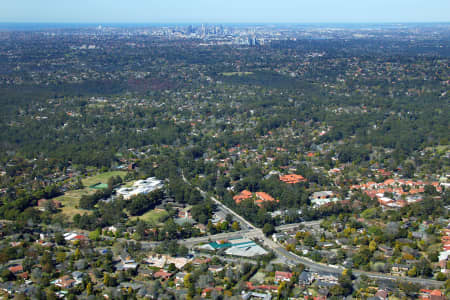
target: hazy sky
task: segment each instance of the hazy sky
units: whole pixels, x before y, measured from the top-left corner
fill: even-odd
[[[268,22],[292,22],[296,23],[317,22],[450,22],[450,0],[11,0],[2,0],[0,12],[0,22],[92,22],[97,23],[106,22],[143,22],[147,23],[180,22],[255,22],[259,23]]]

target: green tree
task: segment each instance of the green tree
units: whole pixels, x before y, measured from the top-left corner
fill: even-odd
[[[436,280],[441,281],[445,281],[447,280],[447,276],[443,273],[442,272],[438,272],[438,274],[436,276]]]
[[[275,228],[273,224],[269,223],[265,223],[262,230],[263,232],[266,236],[271,236],[274,232],[275,234]]]
[[[93,291],[92,283],[90,282],[88,282],[86,286],[86,292],[88,296],[91,295],[92,295]]]
[[[5,268],[1,273],[0,276],[1,278],[4,282],[14,280],[14,274],[9,270]]]
[[[98,228],[95,230],[90,232],[89,234],[89,238],[94,241],[96,241],[100,240],[101,233],[101,229],[99,228]]]
[[[408,269],[407,275],[410,277],[416,277],[417,275],[417,269],[414,265],[414,267],[409,270]]]
[[[238,222],[235,221],[233,222],[231,227],[233,231],[238,231],[240,230],[240,226]]]
[[[374,252],[377,248],[377,242],[376,244],[375,240],[372,240],[369,244],[369,248],[370,252]]]

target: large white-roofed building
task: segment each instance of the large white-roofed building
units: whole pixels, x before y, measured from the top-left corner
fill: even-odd
[[[127,200],[134,196],[141,194],[147,194],[163,187],[163,185],[162,181],[157,179],[153,177],[150,177],[144,180],[138,180],[134,183],[132,187],[127,187],[121,188],[116,191],[117,195],[121,195],[126,200]]]

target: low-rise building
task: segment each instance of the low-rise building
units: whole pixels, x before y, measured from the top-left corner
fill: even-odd
[[[289,282],[291,279],[293,275],[291,272],[287,272],[277,271],[275,273],[275,278],[274,282],[276,283],[283,282]]]

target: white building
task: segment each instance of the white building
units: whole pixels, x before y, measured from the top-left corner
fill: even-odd
[[[163,185],[162,181],[157,179],[153,177],[150,177],[144,180],[138,180],[134,183],[132,187],[127,187],[121,188],[116,191],[117,194],[123,196],[124,199],[127,200],[134,196],[141,194],[147,194],[163,187]]]

